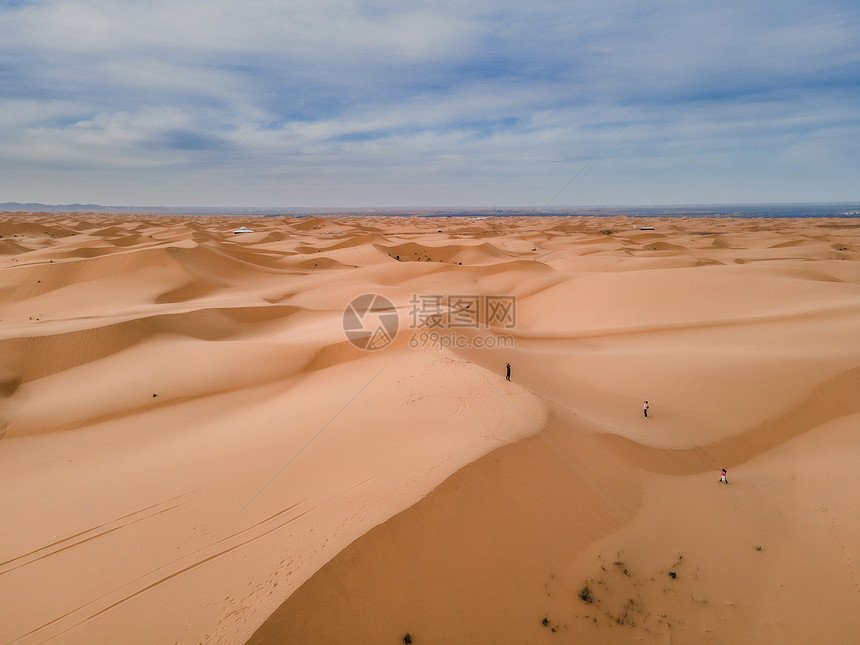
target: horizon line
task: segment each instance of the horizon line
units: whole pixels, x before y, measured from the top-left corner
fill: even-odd
[[[167,210],[186,211],[192,210],[211,211],[255,211],[259,212],[280,211],[312,212],[331,211],[387,211],[406,210],[440,212],[462,211],[473,212],[557,212],[570,210],[629,209],[675,209],[690,208],[723,209],[728,208],[831,207],[860,206],[860,200],[854,201],[834,201],[776,202],[701,202],[622,204],[590,204],[547,206],[533,205],[454,205],[448,206],[432,205],[354,206],[305,206],[285,205],[281,206],[245,205],[223,206],[201,205],[182,206],[174,205],[161,206],[151,205],[80,203],[51,204],[39,202],[18,202],[12,201],[0,203],[0,211],[15,212],[17,208],[30,211],[32,207],[42,207],[54,209],[85,209],[152,210],[163,211]]]

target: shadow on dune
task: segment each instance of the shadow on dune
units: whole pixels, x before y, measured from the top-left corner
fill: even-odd
[[[181,335],[207,341],[221,340],[240,333],[244,324],[283,319],[301,310],[297,307],[283,305],[279,306],[202,309],[181,313],[153,315],[104,326],[50,335],[23,337],[0,340],[0,372],[8,375],[7,379],[28,382],[112,355],[158,334]]]
[[[664,449],[646,446],[616,434],[601,434],[598,439],[608,449],[631,465],[648,471],[671,475],[691,475],[712,470],[721,465],[736,465],[747,461],[793,438],[828,422],[860,411],[860,368],[853,368],[819,384],[808,397],[775,419],[767,419],[737,434],[711,444],[685,449]]]
[[[522,589],[540,588],[555,568],[594,541],[620,528],[640,505],[642,492],[633,469],[622,461],[602,456],[603,450],[589,430],[563,410],[555,409],[537,435],[499,448],[458,470],[418,503],[377,526],[346,548],[303,584],[255,631],[248,644],[327,642],[402,642],[402,634],[410,630],[423,634],[427,642],[462,642],[464,634],[473,633],[477,642],[528,642],[528,629],[538,621],[532,617],[544,608],[542,594],[524,595]],[[524,633],[509,634],[512,625],[521,626]],[[506,607],[510,614],[499,616],[497,607]],[[607,510],[607,502],[619,511]]]

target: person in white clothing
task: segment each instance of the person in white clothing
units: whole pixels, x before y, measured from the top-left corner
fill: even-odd
[[[646,400],[644,403],[643,409],[644,413],[644,418],[648,418],[648,410],[650,406],[649,405],[648,401]]]

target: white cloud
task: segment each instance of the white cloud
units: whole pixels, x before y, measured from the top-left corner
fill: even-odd
[[[543,203],[624,126],[624,131],[556,202],[677,201],[672,195],[722,195],[732,183],[745,195],[772,202],[802,172],[805,155],[821,167],[860,170],[848,150],[857,148],[860,111],[856,103],[858,51],[853,43],[860,20],[843,6],[738,2],[701,6],[678,0],[647,4],[621,0],[574,2],[430,2],[426,3],[232,0],[120,3],[104,0],[47,0],[0,11],[0,200],[39,201],[95,201],[192,204],[217,199],[227,204],[302,203],[268,163],[274,163],[319,203],[408,203],[410,198],[480,203],[505,201]],[[809,199],[824,199],[835,183],[817,174],[815,184],[807,182]]]

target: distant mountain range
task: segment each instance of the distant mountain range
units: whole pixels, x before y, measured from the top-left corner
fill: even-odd
[[[0,202],[0,211],[13,211],[50,212],[106,212],[111,209],[95,204],[83,204],[51,205],[36,203]]]
[[[0,212],[37,212],[60,213],[118,213],[143,214],[147,213],[189,215],[199,214],[210,215],[274,215],[310,213],[320,213],[320,211],[307,208],[253,208],[231,207],[176,207],[132,206],[108,206],[97,204],[68,204],[54,205],[39,203],[0,202]],[[339,211],[324,211],[328,212],[341,212]]]

